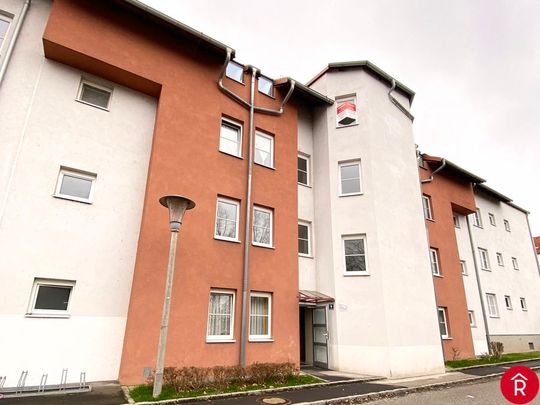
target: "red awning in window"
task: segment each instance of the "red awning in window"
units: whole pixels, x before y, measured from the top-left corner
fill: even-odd
[[[332,303],[335,301],[334,298],[316,291],[304,290],[299,290],[299,302],[305,304],[310,304],[314,305],[321,304]]]

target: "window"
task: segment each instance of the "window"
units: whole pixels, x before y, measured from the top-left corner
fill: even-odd
[[[272,240],[273,234],[272,230],[273,224],[273,214],[272,210],[260,207],[254,206],[253,213],[253,238],[252,243],[255,245],[270,247],[272,246]]]
[[[454,227],[456,228],[460,228],[460,220],[458,215],[454,213],[453,215],[453,219]]]
[[[112,89],[89,82],[83,79],[81,82],[77,99],[77,101],[96,107],[101,109],[108,110],[112,93]]]
[[[423,194],[422,198],[424,214],[425,219],[433,220],[431,205],[431,200],[430,196],[424,195]]]
[[[311,255],[310,236],[311,231],[309,223],[302,222],[298,224],[298,250],[300,255],[304,255],[309,256]]]
[[[476,327],[476,321],[474,311],[470,310],[468,312],[468,316],[471,328],[472,327]]]
[[[523,311],[527,311],[527,307],[525,298],[524,297],[520,297],[520,304]]]
[[[255,141],[255,155],[254,159],[255,163],[272,168],[273,166],[274,143],[274,139],[272,136],[268,135],[258,132],[256,132]]]
[[[488,310],[488,313],[490,317],[499,317],[499,314],[496,299],[496,295],[494,294],[486,293],[486,297]]]
[[[250,306],[250,317],[249,336],[250,340],[266,340],[271,339],[271,294],[265,293],[251,293]]]
[[[461,271],[462,275],[468,275],[467,267],[466,265],[466,261],[462,260],[460,260]]]
[[[226,71],[226,76],[231,79],[241,83],[243,83],[243,75],[244,71],[242,65],[233,61],[230,61],[227,66]]]
[[[360,162],[350,162],[346,163],[340,163],[339,166],[340,188],[340,196],[353,195],[357,195],[362,194],[360,172],[361,174]]]
[[[511,310],[512,310],[512,308],[511,297],[506,295],[504,297],[506,309]]]
[[[519,268],[517,258],[513,257],[512,258],[512,263],[513,267],[515,270],[519,270]]]
[[[272,97],[273,95],[273,80],[264,76],[259,76],[258,81],[258,91]]]
[[[488,213],[489,221],[492,226],[496,226],[496,222],[494,214],[490,213]]]
[[[69,316],[70,299],[75,282],[73,281],[44,279],[36,278],[33,285],[29,308],[27,315],[64,316]]]
[[[473,215],[473,225],[477,227],[481,228],[483,227],[482,222],[480,210],[478,207]]]
[[[239,202],[232,200],[218,197],[216,211],[216,215],[215,238],[227,240],[238,241],[238,224]]]
[[[207,341],[217,341],[232,340],[234,331],[234,320],[235,294],[233,291],[223,290],[211,290],[209,298],[208,320],[207,333]]]
[[[498,265],[500,266],[504,266],[504,264],[503,257],[501,253],[497,252],[496,254],[497,260]]]
[[[430,248],[430,257],[431,267],[433,275],[439,276],[441,275],[439,263],[439,256],[438,249],[434,248]]]
[[[448,326],[447,321],[447,309],[443,307],[439,307],[438,310],[438,318],[439,324],[440,334],[443,339],[445,339],[449,338]]]
[[[10,24],[11,20],[7,17],[2,15],[0,15],[0,52],[2,49],[2,45],[4,41],[7,36],[7,34]],[[1,53],[0,53],[1,56],[3,54]]]
[[[309,186],[310,182],[309,170],[310,168],[310,158],[307,156],[303,155],[299,155],[298,158],[298,183],[304,185]]]
[[[357,119],[356,98],[353,96],[346,96],[342,97],[336,98],[336,125],[338,128],[357,124]]]
[[[222,119],[221,123],[220,138],[219,150],[222,152],[239,157],[241,157],[242,151],[242,125],[231,121],[230,120]]]
[[[478,248],[480,259],[480,268],[483,270],[490,270],[490,268],[488,252],[487,250],[482,248]]]
[[[351,236],[343,238],[343,242],[345,265],[345,274],[367,274],[366,249],[366,240],[365,236]]]
[[[95,181],[97,175],[92,173],[61,167],[59,173],[54,197],[72,200],[81,202],[90,203],[92,202]]]
[[[511,232],[510,225],[509,221],[505,219],[503,222],[504,222],[504,226],[506,231],[509,232]]]

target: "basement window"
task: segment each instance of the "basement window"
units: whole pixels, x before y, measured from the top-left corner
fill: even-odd
[[[109,110],[110,101],[112,94],[112,89],[99,85],[95,84],[83,79],[81,82],[78,95],[76,100],[85,104],[105,110]]]
[[[75,283],[75,281],[42,279],[36,278],[33,285],[28,314],[28,316],[58,316],[62,317],[69,316],[69,312],[70,300]]]

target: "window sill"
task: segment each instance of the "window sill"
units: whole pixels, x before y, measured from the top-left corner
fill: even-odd
[[[257,88],[258,93],[265,95],[267,97],[272,98],[270,99],[276,100],[276,98],[273,94],[271,95],[264,92],[258,89]]]
[[[489,315],[490,318],[498,319],[501,317],[499,315],[495,316],[496,315]]]
[[[451,337],[441,337],[443,341],[444,340],[453,340],[453,338]]]
[[[213,339],[208,340],[207,338],[206,343],[210,344],[229,343],[236,343],[236,340],[234,339],[219,339],[211,340]]]
[[[216,240],[228,242],[236,243],[240,244],[242,242],[239,240],[235,239],[231,239],[223,238],[218,236],[214,236],[215,241]]]
[[[245,86],[246,84],[242,81],[240,81],[232,77],[225,75],[225,77],[233,81],[234,82]]]
[[[433,274],[433,277],[444,278],[444,276],[439,274]]]
[[[339,194],[340,199],[342,197],[347,197],[363,195],[365,193],[361,192],[356,193],[342,194]]]
[[[85,105],[87,105],[104,111],[108,112],[111,111],[107,108],[97,105],[85,101],[78,99],[76,99],[74,100]]]
[[[299,255],[297,256],[310,259],[314,259],[314,256],[312,255],[299,253]]]
[[[370,275],[367,271],[365,272],[348,272],[343,274],[343,276],[348,277],[365,276],[370,276]]]
[[[481,270],[489,272],[491,272],[491,269],[481,268]]]
[[[346,125],[338,125],[337,124],[336,129],[338,129],[344,128],[357,126],[359,125],[356,121],[355,123]]]
[[[50,318],[67,319],[71,317],[71,315],[69,314],[48,314],[42,313],[44,314],[32,313],[26,313],[24,316],[27,318]]]
[[[311,185],[298,182],[297,183],[297,184],[307,188],[312,189],[313,187]]]
[[[432,218],[425,218],[425,220],[435,223],[435,220]]]
[[[275,246],[261,244],[254,242],[252,242],[252,246],[275,250]]]
[[[72,201],[90,205],[92,205],[92,201],[90,200],[81,199],[76,197],[69,196],[57,194],[56,194],[51,195],[55,198]]]
[[[228,156],[230,156],[241,160],[245,159],[241,156],[236,155],[220,150],[219,148],[218,150],[219,152]]]
[[[270,343],[274,342],[274,339],[270,338],[250,338],[247,340],[251,343]]]
[[[483,229],[483,226],[473,224],[474,227],[481,229]]]
[[[265,164],[259,163],[254,161],[253,163],[256,165],[275,171],[276,170],[275,167],[271,166],[263,165]]]

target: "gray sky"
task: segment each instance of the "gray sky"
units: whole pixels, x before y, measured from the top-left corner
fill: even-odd
[[[540,0],[339,0],[307,0],[262,2],[239,0],[218,1],[214,0],[181,1],[169,0],[144,0],[147,4],[200,31],[236,49],[236,60],[255,65],[270,77],[290,76],[305,83],[328,63],[353,60],[369,60],[415,91],[416,95],[413,105],[415,139],[423,152],[444,157],[487,180],[487,185],[508,196],[517,204],[531,212],[530,218],[533,235],[540,235],[540,180],[536,177],[540,172],[540,47]]]

